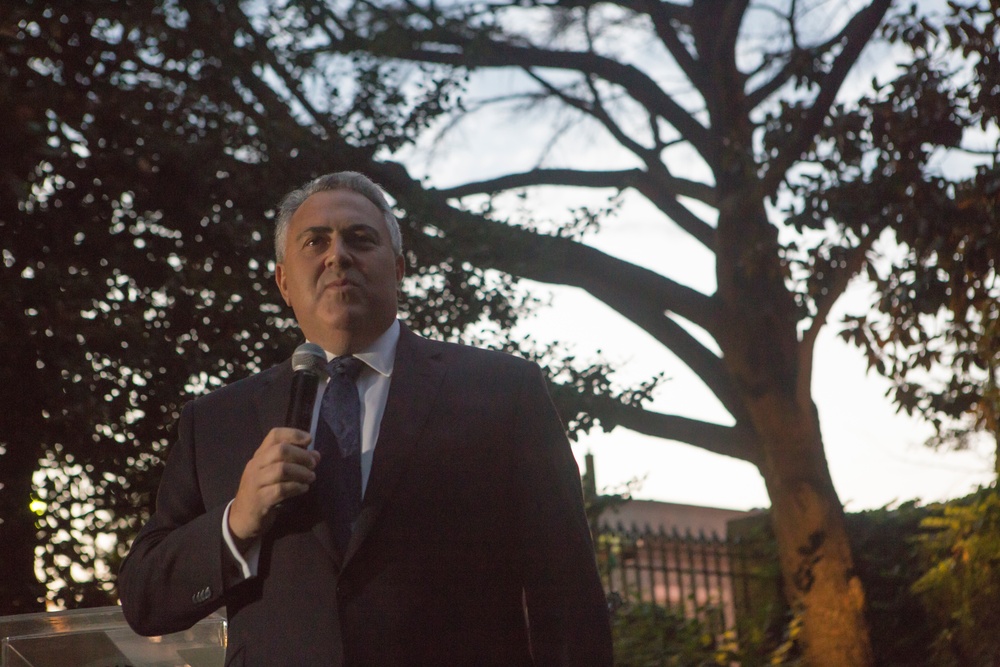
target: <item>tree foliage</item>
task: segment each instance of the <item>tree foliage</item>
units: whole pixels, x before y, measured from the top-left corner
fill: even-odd
[[[9,361],[0,372],[10,408],[4,412],[0,442],[0,541],[8,570],[0,586],[0,614],[37,610],[44,601],[70,607],[114,602],[114,574],[132,536],[149,512],[173,421],[189,398],[282,360],[298,341],[298,333],[273,284],[272,210],[283,193],[322,173],[346,168],[374,172],[373,153],[405,144],[443,109],[455,82],[436,80],[412,95],[386,94],[393,71],[360,55],[349,64],[355,87],[336,96],[337,106],[319,120],[303,118],[304,108],[275,78],[274,51],[256,47],[248,18],[232,3],[182,3],[136,0],[108,3],[27,2],[0,10],[0,125],[0,222],[3,258],[0,292],[12,307],[3,320],[0,337]],[[512,280],[464,262],[419,223],[403,221],[410,273],[403,310],[411,328],[453,340],[472,324],[502,334],[532,301]],[[606,368],[577,369],[568,359],[557,368],[569,387],[604,387]],[[578,426],[588,419],[579,411],[566,417]],[[513,347],[518,343],[492,336],[492,344]]]
[[[551,364],[556,396],[571,427],[629,428],[745,460],[758,466],[768,486],[787,593],[799,607],[813,665],[869,662],[858,586],[811,394],[813,343],[850,281],[869,278],[878,295],[872,310],[850,316],[844,334],[865,348],[874,367],[892,377],[900,405],[944,419],[965,414],[988,415],[996,360],[996,146],[983,143],[997,128],[997,18],[988,3],[969,1],[932,17],[878,0],[849,11],[840,3],[698,1],[692,5],[641,0],[458,3],[294,0],[253,3],[127,0],[105,3],[26,2],[0,12],[2,159],[3,294],[13,305],[0,335],[16,361],[4,369],[3,387],[18,388],[4,417],[1,546],[14,557],[3,607],[11,612],[37,604],[41,588],[30,586],[35,544],[51,595],[69,606],[112,596],[110,573],[97,567],[118,558],[148,503],[173,418],[186,398],[281,359],[294,342],[294,329],[271,286],[268,215],[279,195],[316,174],[345,168],[365,171],[386,187],[400,207],[410,267],[404,315],[414,329],[446,338],[501,335],[531,302],[517,279],[578,287],[614,309],[675,354],[713,392],[731,419],[713,423],[653,410],[646,405],[659,377],[624,391],[610,383],[607,366],[588,367],[529,341],[506,341]],[[503,173],[453,182],[426,179],[400,161],[440,130],[476,126],[476,137],[489,137],[488,115],[497,104],[508,104],[525,128],[549,128],[536,161]],[[614,222],[619,205],[640,199],[714,256],[715,291],[709,293],[588,246],[588,233]],[[582,134],[617,148],[613,158],[559,160],[561,140]],[[858,86],[865,48],[874,43],[902,65],[875,71],[871,88]],[[510,75],[509,89],[492,100],[465,97],[496,70]],[[946,173],[942,160],[974,148],[980,152],[975,175]],[[582,203],[555,217],[538,211],[537,202],[565,190]],[[27,509],[32,485],[45,510]]]
[[[847,220],[878,219],[875,231],[890,230],[901,252],[882,254],[864,268],[879,298],[870,312],[849,317],[842,335],[864,349],[872,367],[892,380],[892,397],[902,410],[928,418],[937,429],[930,445],[966,447],[976,434],[985,433],[1000,445],[998,375],[1000,352],[998,258],[1000,254],[1000,183],[996,131],[1000,107],[1000,29],[995,12],[988,4],[955,5],[943,21],[932,22],[910,11],[885,29],[888,39],[909,45],[916,57],[895,81],[880,85],[854,109],[838,107],[823,141],[830,147],[845,127],[863,128],[864,138],[848,156],[830,153],[827,171],[837,175],[821,195],[808,202],[812,220],[822,219],[818,212],[862,194],[842,174],[856,169],[870,172],[862,182],[882,209],[858,211],[857,202],[837,217]],[[957,179],[947,161],[968,163]]]
[[[2,339],[13,363],[4,367],[3,383],[14,405],[4,416],[3,546],[10,559],[3,611],[26,610],[39,603],[20,590],[37,554],[52,601],[71,606],[114,601],[113,571],[148,505],[168,436],[164,430],[186,398],[278,359],[275,351],[287,327],[267,305],[273,296],[266,276],[268,195],[256,186],[258,177],[289,183],[276,152],[255,176],[245,168],[264,142],[221,59],[178,40],[178,16],[157,3],[116,4],[97,13],[94,7],[30,4],[3,10],[3,97],[4,135],[3,208],[4,296],[13,307],[4,318]],[[37,517],[29,513],[27,490],[34,486],[32,498],[44,504]]]

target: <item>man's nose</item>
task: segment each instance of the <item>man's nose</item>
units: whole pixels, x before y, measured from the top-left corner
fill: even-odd
[[[331,239],[325,258],[325,264],[328,266],[342,266],[349,265],[352,260],[349,246],[340,235],[334,235]]]

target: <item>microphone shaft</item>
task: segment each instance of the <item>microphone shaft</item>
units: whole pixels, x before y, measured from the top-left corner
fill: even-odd
[[[316,373],[305,370],[298,370],[293,375],[291,393],[287,409],[285,421],[286,426],[305,431],[310,431],[319,378]]]

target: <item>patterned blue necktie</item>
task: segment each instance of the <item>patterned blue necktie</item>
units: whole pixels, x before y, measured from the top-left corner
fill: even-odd
[[[317,478],[313,485],[321,514],[332,528],[337,546],[341,554],[345,553],[355,521],[360,511],[362,496],[361,471],[360,402],[356,382],[365,362],[351,356],[341,356],[330,361],[327,367],[330,378],[322,399],[315,446],[321,452],[321,460],[316,470]]]

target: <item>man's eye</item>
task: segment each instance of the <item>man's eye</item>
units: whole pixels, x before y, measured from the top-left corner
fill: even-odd
[[[352,239],[354,244],[359,245],[377,245],[378,241],[377,237],[371,234],[367,233],[360,233],[355,235]]]

